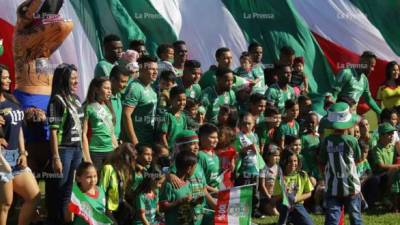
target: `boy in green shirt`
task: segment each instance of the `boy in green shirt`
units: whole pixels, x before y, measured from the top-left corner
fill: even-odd
[[[128,141],[135,145],[139,142],[151,144],[153,143],[153,136],[155,125],[155,117],[157,102],[157,95],[150,85],[157,79],[157,59],[150,56],[144,56],[139,59],[140,70],[140,74],[138,79],[131,82],[128,86],[123,102],[123,123],[125,127],[126,133],[124,133],[124,138]]]
[[[184,88],[186,96],[196,100],[196,101],[200,101],[202,89],[198,83],[196,83],[197,77],[200,77],[202,72],[201,69],[201,65],[199,61],[195,60],[189,60],[185,62],[185,64],[184,69],[182,77],[178,78],[176,84],[181,87]]]
[[[259,138],[260,146],[260,150],[264,150],[264,146],[268,146],[269,144],[273,142],[275,143],[274,139],[276,132],[280,125],[282,120],[282,116],[278,109],[274,106],[271,106],[266,108],[264,121],[262,121],[256,126],[255,131],[257,135]]]
[[[129,78],[129,73],[125,68],[125,67],[117,65],[112,68],[110,75],[111,86],[112,92],[111,101],[115,116],[115,121],[114,132],[117,139],[118,141],[120,138],[121,129],[122,109],[122,94],[127,86]]]
[[[206,109],[206,120],[212,123],[217,124],[217,117],[221,106],[225,104],[236,106],[236,98],[235,94],[232,89],[234,77],[233,72],[229,69],[225,69],[221,68],[216,71],[217,82],[216,86],[209,87],[203,90],[202,97],[202,104]]]
[[[187,128],[187,120],[186,115],[184,111],[186,104],[186,97],[185,93],[183,89],[179,87],[175,87],[171,89],[170,94],[171,107],[169,111],[165,113],[164,119],[161,123],[160,129],[161,137],[163,144],[168,147],[170,151],[174,149],[173,143],[175,143],[175,139],[179,132]]]

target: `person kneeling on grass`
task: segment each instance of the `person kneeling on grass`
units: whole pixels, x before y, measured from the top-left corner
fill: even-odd
[[[303,204],[306,199],[310,198],[313,190],[313,186],[306,172],[298,169],[301,168],[298,156],[298,154],[290,150],[283,152],[283,157],[281,163],[283,170],[278,172],[278,177],[275,182],[273,196],[274,201],[282,201],[279,210],[279,216],[278,225],[285,225],[290,222],[291,222],[297,225],[312,225],[314,224]]]

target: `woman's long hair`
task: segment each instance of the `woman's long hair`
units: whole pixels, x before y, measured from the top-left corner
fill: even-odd
[[[110,164],[119,175],[119,177],[124,179],[123,182],[124,189],[125,191],[128,184],[129,184],[132,178],[132,173],[134,170],[134,165],[136,161],[137,157],[137,152],[133,144],[129,143],[123,143],[116,148],[108,159],[107,159],[105,164]]]
[[[0,84],[0,92],[5,98],[6,99],[11,102],[18,105],[19,107],[20,105],[20,104],[17,99],[16,99],[14,95],[10,94],[10,92],[5,90],[4,89],[3,91]],[[9,71],[8,68],[4,65],[0,64],[0,76],[3,76],[2,75],[3,71]],[[0,77],[1,80],[2,77],[1,77]]]
[[[84,103],[85,107],[87,107],[87,105],[93,103],[98,102],[98,98],[99,94],[98,92],[101,88],[104,82],[109,81],[108,77],[97,77],[93,79],[92,80],[89,86],[87,95],[86,100]],[[104,102],[110,111],[112,115],[112,119],[114,126],[115,124],[115,114],[112,105],[111,101],[109,99]]]
[[[51,97],[54,97],[56,95],[60,95],[62,98],[66,99],[67,97],[72,95],[70,84],[70,79],[73,71],[77,71],[76,65],[63,63],[64,64],[61,64],[55,69],[53,78],[52,85]]]
[[[395,61],[393,61],[389,62],[386,66],[385,73],[385,80],[384,82],[385,84],[391,79],[392,75],[392,71],[395,66],[399,64]],[[396,81],[396,84],[398,84],[398,81]]]

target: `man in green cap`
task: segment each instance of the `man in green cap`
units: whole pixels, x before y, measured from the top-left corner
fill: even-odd
[[[392,141],[394,133],[397,130],[394,126],[387,122],[383,122],[385,123],[380,124],[378,128],[379,137],[377,146],[374,147],[371,152],[372,167],[374,176],[369,179],[367,184],[365,188],[367,193],[366,198],[368,204],[372,204],[379,199],[376,199],[387,194],[388,188],[387,188],[395,173],[400,170],[400,165],[395,165],[395,146]],[[379,192],[381,196],[377,195]]]
[[[357,121],[357,115],[351,113],[349,105],[343,102],[333,104],[329,109],[327,117],[327,126],[335,130],[333,134],[326,137],[321,145],[321,149],[320,158],[323,165],[325,165],[325,173],[326,195],[325,197],[327,208],[325,220],[325,224],[338,224],[341,213],[341,208],[346,207],[350,217],[352,224],[362,224],[361,213],[361,187],[359,177],[356,168],[356,163],[360,161],[361,157],[361,151],[357,139],[353,136],[346,134],[346,131],[354,126]]]

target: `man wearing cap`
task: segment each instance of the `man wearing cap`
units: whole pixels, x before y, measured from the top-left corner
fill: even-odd
[[[393,176],[395,172],[400,170],[400,165],[395,163],[395,147],[392,141],[394,133],[397,129],[389,123],[385,122],[380,124],[378,128],[379,137],[378,144],[372,149],[371,154],[373,172],[374,176],[370,179],[366,187],[365,193],[367,193],[366,198],[368,204],[372,204],[376,201],[379,196],[377,193],[381,193],[383,195],[387,194],[388,188],[390,184],[389,180],[390,181]]]
[[[357,123],[357,115],[350,113],[350,107],[345,103],[342,102],[334,104],[329,108],[327,118],[327,126],[335,130],[333,134],[326,137],[321,145],[321,151],[320,156],[321,162],[325,167],[326,200],[327,208],[325,220],[325,225],[337,225],[341,216],[341,210],[344,205],[346,207],[353,225],[363,224],[361,217],[361,187],[359,177],[356,168],[356,164],[361,158],[361,151],[357,139],[353,136],[346,134],[347,129],[351,128]]]
[[[338,96],[347,96],[353,99],[358,103],[361,96],[362,96],[370,107],[379,115],[381,112],[380,108],[372,97],[371,93],[369,88],[368,77],[374,70],[376,63],[376,55],[372,52],[366,51],[360,56],[359,64],[354,64],[358,66],[355,66],[343,69],[339,73],[336,77],[336,89]]]

